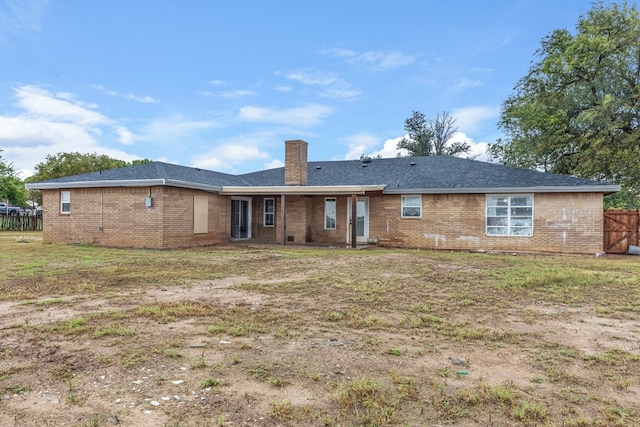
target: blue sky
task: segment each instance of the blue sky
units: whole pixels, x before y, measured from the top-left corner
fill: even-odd
[[[416,110],[431,118],[446,110],[457,119],[459,131],[455,138],[469,142],[482,161],[486,145],[501,137],[497,124],[501,104],[513,91],[514,84],[526,74],[543,37],[558,28],[574,29],[580,15],[591,9],[591,1],[573,0],[397,1],[322,1],[108,0],[0,0],[0,147],[2,156],[27,178],[46,155],[62,152],[97,153],[128,161],[145,158],[236,174],[283,166],[285,139],[303,139],[309,143],[309,161],[356,159],[362,154],[394,157],[396,142],[404,136],[404,121]]]

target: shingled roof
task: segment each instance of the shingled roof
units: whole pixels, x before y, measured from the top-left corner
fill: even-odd
[[[332,187],[349,186],[375,186],[383,189],[383,193],[414,193],[419,194],[522,192],[588,192],[611,193],[619,190],[619,186],[602,182],[515,168],[502,165],[448,156],[427,156],[341,161],[308,162],[308,185],[297,187],[302,195],[307,188],[316,192],[321,190],[330,193]],[[43,189],[164,185],[199,189],[230,194],[235,190],[254,191],[258,194],[269,192],[277,193],[278,188],[285,188],[285,176],[284,167],[239,175],[235,175],[159,162],[151,162],[144,164],[98,172],[53,179],[26,185],[31,189]]]

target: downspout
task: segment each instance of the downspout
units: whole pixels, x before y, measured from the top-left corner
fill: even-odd
[[[104,188],[105,187],[101,188],[101,202],[100,206],[101,210],[100,215],[100,223],[99,230],[100,232],[104,232]]]

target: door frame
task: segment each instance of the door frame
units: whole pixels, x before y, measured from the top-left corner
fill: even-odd
[[[251,235],[252,223],[252,198],[248,197],[231,197],[231,210],[230,208],[231,227],[230,232],[232,240],[242,240],[249,239],[253,236]],[[247,227],[246,236],[240,237],[236,237],[232,234],[235,228],[234,226],[236,219],[234,212],[233,203],[236,201],[242,202],[247,204],[246,227]]]
[[[361,202],[365,203],[364,204],[364,236],[356,236],[356,243],[368,243],[369,239],[369,197],[356,197],[356,206]],[[347,200],[348,201],[347,206],[347,233],[346,240],[347,238],[347,243],[351,243],[351,223],[352,197],[348,197]],[[358,212],[357,207],[356,207],[356,216]]]

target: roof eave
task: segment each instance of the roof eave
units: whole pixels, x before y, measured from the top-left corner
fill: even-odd
[[[389,187],[382,192],[385,194],[495,194],[499,193],[503,194],[518,193],[597,193],[610,194],[620,191],[620,185],[608,185],[605,184],[601,185],[565,186],[541,186],[519,187],[466,187],[444,188],[410,188],[406,189]]]
[[[280,194],[293,195],[330,195],[353,194],[357,194],[361,195],[373,191],[382,191],[387,185],[339,185],[337,186],[250,186],[246,187],[242,186],[223,186],[219,193],[222,195],[276,195]]]
[[[157,178],[159,179],[125,180],[80,181],[62,182],[52,182],[32,183],[26,184],[26,188],[32,190],[66,189],[83,188],[98,188],[121,187],[139,187],[162,186],[170,186],[183,188],[198,189],[206,191],[218,192],[222,187],[212,185],[176,180]]]

